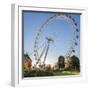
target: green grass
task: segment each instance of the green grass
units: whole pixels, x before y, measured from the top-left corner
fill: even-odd
[[[80,75],[80,72],[74,71],[70,72],[72,71],[57,71],[52,73],[54,73],[54,76],[62,76],[75,75]]]
[[[24,73],[24,77],[37,77],[50,76],[62,76],[75,75],[80,75],[80,72],[74,71],[59,71],[61,70],[55,71],[45,71],[41,70],[37,71],[35,70],[31,70],[33,71],[26,72]]]

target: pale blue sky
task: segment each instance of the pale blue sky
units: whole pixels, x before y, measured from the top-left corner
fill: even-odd
[[[71,26],[70,26],[66,20],[61,20],[57,19],[50,23],[48,25],[42,33],[41,36],[39,44],[40,47],[44,41],[45,43],[45,37],[51,37],[54,41],[55,42],[51,44],[50,47],[46,60],[46,63],[53,63],[57,62],[58,57],[61,55],[64,55],[62,56],[66,55],[67,52],[71,45],[72,35],[73,37],[72,30],[73,30]],[[30,56],[34,63],[34,60],[35,62],[33,52],[35,39],[37,31],[46,20],[50,17],[58,13],[54,13],[38,12],[31,12],[33,11],[25,12],[27,11],[23,12],[24,26],[24,53],[26,53],[27,52]],[[74,14],[69,14],[73,17],[71,18],[74,18],[77,24],[78,29],[80,30],[80,15]],[[78,46],[76,46],[75,50],[77,51],[73,54],[79,57],[80,55],[80,39],[78,39]],[[40,49],[39,50],[40,54],[41,52],[41,51],[44,46]],[[80,38],[80,31],[78,34]]]

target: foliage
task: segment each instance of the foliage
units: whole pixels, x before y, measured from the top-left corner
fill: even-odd
[[[59,56],[57,64],[58,68],[57,70],[53,70],[51,69],[51,65],[49,64],[50,65],[46,65],[48,66],[44,68],[46,69],[37,69],[39,68],[31,69],[30,66],[31,68],[31,64],[29,64],[29,62],[30,60],[25,63],[24,68],[24,77],[39,77],[43,76],[41,77],[46,76],[56,76],[71,75],[79,75],[80,73],[80,61],[78,57],[74,55],[70,57],[69,56],[65,62],[65,60],[64,56]],[[25,56],[29,59],[27,55]],[[26,68],[28,67],[29,65],[29,68]],[[67,68],[66,66],[67,64]]]
[[[60,76],[73,75],[80,75],[80,72],[72,71],[74,72],[68,71],[62,71],[58,70],[54,71],[50,71],[44,70],[46,71],[41,70],[37,71],[38,70],[32,70],[29,72],[24,73],[24,77],[39,77],[43,76],[41,77],[48,76]]]
[[[30,70],[32,66],[32,61],[28,54],[26,54],[28,53],[24,54],[24,59],[23,64],[24,64],[23,68],[24,66],[24,71],[26,72]]]
[[[64,56],[59,56],[58,61],[59,70],[61,68],[63,68],[65,67],[65,60]]]
[[[70,56],[68,60],[67,61],[67,68],[66,69],[70,71],[80,71],[80,62],[79,58],[74,55],[71,57]]]
[[[31,70],[31,71],[24,74],[24,77],[34,77],[47,76],[53,76],[53,72],[49,71],[45,70],[47,71],[42,70],[36,71],[38,70]]]
[[[73,55],[71,58],[71,59],[73,66],[74,70],[80,70],[80,62],[79,58]]]
[[[24,53],[24,58],[26,59],[30,59],[29,55],[28,54],[27,52],[25,55]]]

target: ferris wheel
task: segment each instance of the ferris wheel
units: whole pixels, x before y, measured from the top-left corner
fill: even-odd
[[[70,57],[72,53],[76,52],[75,51],[75,48],[78,44],[77,39],[78,41],[79,35],[78,34],[79,30],[77,26],[77,22],[76,24],[74,17],[73,19],[71,15],[70,17],[70,14],[58,13],[60,14],[56,14],[50,17],[45,21],[37,32],[34,45],[34,56],[36,61],[36,65],[39,64],[41,64],[41,62],[44,66],[45,62],[48,52],[50,45],[51,42],[55,42],[54,41],[52,38],[48,37],[46,37],[47,44],[46,44],[41,53],[40,55],[38,49],[39,48],[39,44],[40,42],[39,41],[41,37],[42,33],[48,25],[50,23],[55,20],[59,19],[60,20],[66,20],[68,23],[72,28],[73,36],[71,41],[71,45],[67,52],[65,57]],[[41,58],[44,54],[44,58],[42,63],[41,61]]]

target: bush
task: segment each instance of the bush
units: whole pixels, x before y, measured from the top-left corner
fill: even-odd
[[[31,70],[30,72],[24,73],[24,77],[34,77],[47,76],[53,76],[54,75],[52,71],[49,71],[45,70],[47,71],[42,70],[36,71],[38,70]]]

